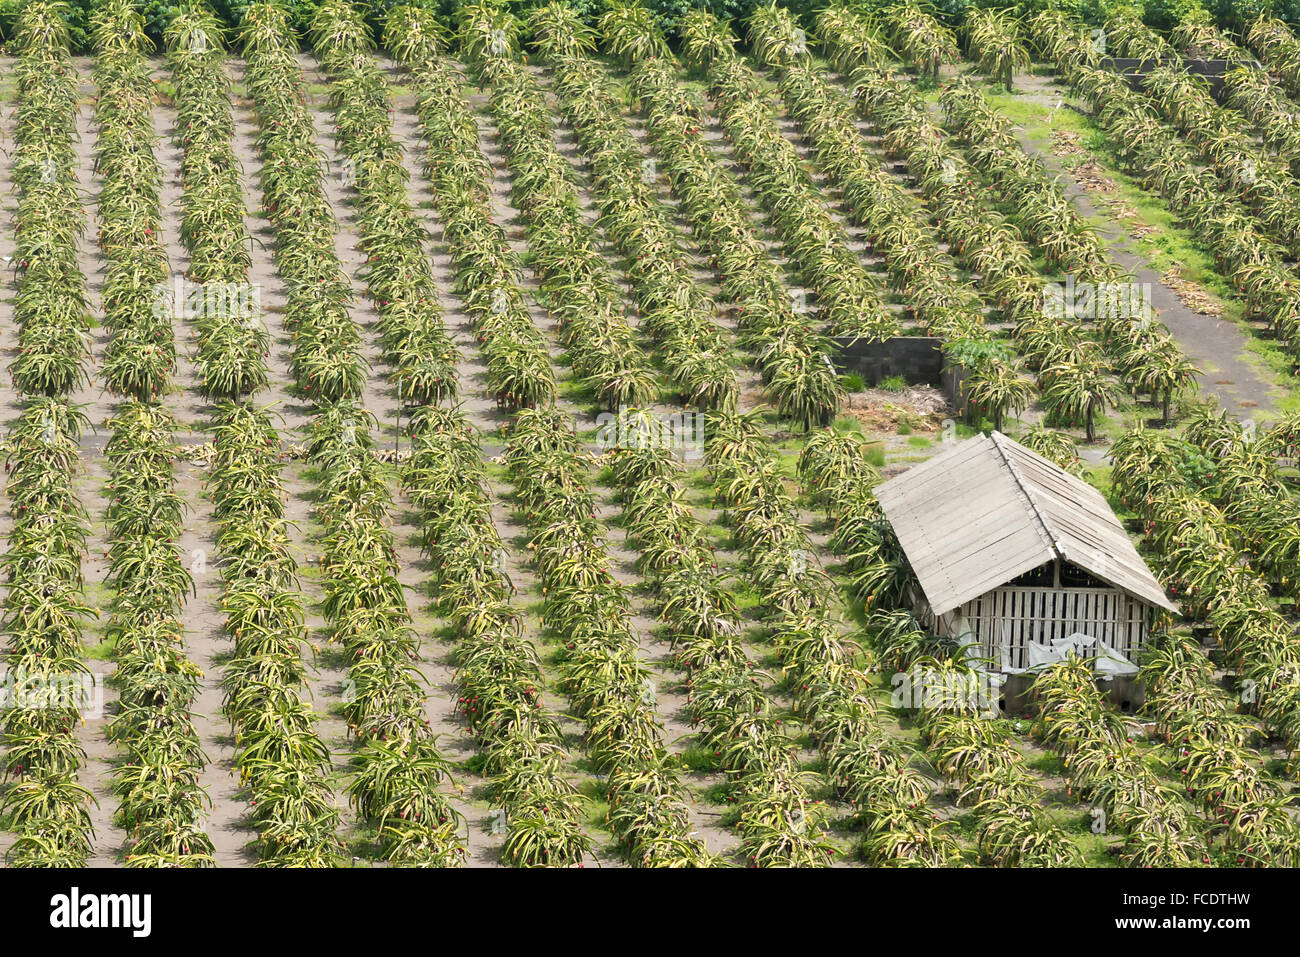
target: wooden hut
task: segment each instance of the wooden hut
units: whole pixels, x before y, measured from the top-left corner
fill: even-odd
[[[1096,489],[998,432],[961,442],[879,486],[875,492],[918,580],[922,594],[914,596],[918,618],[934,633],[976,645],[995,671],[1016,672],[1031,666],[1034,651],[1079,635],[1099,641],[1131,662],[1143,645],[1156,610],[1178,611],[1140,556],[1108,503]]]

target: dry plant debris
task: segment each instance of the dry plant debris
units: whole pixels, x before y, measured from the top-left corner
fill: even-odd
[[[1161,278],[1162,283],[1172,288],[1182,303],[1197,313],[1209,316],[1221,316],[1223,312],[1221,305],[1198,284],[1184,278],[1179,267],[1173,265]]]

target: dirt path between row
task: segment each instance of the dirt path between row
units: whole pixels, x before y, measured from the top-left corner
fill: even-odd
[[[83,569],[88,604],[99,609],[99,619],[86,625],[85,644],[92,647],[103,637],[111,596],[103,582],[108,572],[105,487],[109,482],[104,449],[110,434],[106,423],[119,401],[104,391],[100,373],[109,336],[103,325],[102,289],[105,277],[104,264],[97,242],[99,219],[98,194],[104,180],[93,169],[97,133],[93,101],[98,92],[92,80],[93,60],[76,58],[81,98],[76,117],[78,140],[76,177],[78,188],[85,198],[85,229],[77,241],[78,264],[85,277],[89,310],[96,323],[91,332],[90,382],[69,395],[69,405],[80,409],[91,425],[81,438],[81,466],[76,481],[78,497],[91,520]],[[91,817],[95,833],[94,852],[88,863],[100,867],[124,855],[125,834],[113,821],[120,801],[111,786],[110,776],[123,753],[106,739],[106,729],[117,708],[117,692],[110,684],[103,688],[103,712],[97,716],[87,714],[77,736],[88,757],[78,781],[95,796]],[[93,658],[86,664],[101,681],[115,671],[115,663]]]

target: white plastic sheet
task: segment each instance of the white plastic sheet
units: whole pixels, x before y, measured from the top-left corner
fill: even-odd
[[[1120,652],[1104,641],[1081,633],[1074,633],[1066,637],[1054,639],[1047,643],[1027,642],[1025,648],[1028,665],[1022,669],[1009,666],[1011,651],[1008,643],[1002,644],[1000,657],[1003,671],[1011,674],[1041,671],[1051,666],[1065,661],[1071,652],[1083,658],[1088,650],[1095,648],[1095,654],[1092,658],[1093,667],[1097,674],[1105,678],[1136,674],[1139,669]]]

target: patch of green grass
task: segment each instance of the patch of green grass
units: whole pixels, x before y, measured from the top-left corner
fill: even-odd
[[[1284,415],[1300,413],[1300,390],[1293,387],[1295,380],[1295,362],[1286,352],[1278,341],[1252,336],[1246,352],[1241,354],[1241,358],[1259,373],[1266,382],[1280,383],[1285,387],[1272,390],[1274,400],[1278,412]]]
[[[973,812],[968,812],[951,817],[948,821],[948,826],[953,835],[973,843],[977,839],[979,824],[979,815]]]
[[[1117,867],[1116,859],[1110,855],[1109,850],[1115,838],[1102,834],[1094,834],[1091,830],[1091,818],[1081,817],[1076,828],[1069,829],[1068,837],[1082,852],[1085,867]]]
[[[1043,774],[1060,775],[1064,773],[1065,768],[1061,758],[1055,754],[1050,752],[1037,755],[1027,759],[1026,764],[1029,768]]]
[[[613,835],[609,828],[608,818],[609,804],[592,800],[588,806],[587,826],[590,830],[602,835],[607,835],[606,840],[612,840]]]
[[[107,638],[97,644],[85,648],[83,655],[86,660],[112,661],[116,655],[116,638]]]
[[[712,750],[696,746],[685,749],[680,755],[680,760],[683,767],[690,771],[707,773],[720,770],[717,758]]]
[[[863,391],[866,386],[865,381],[861,375],[857,373],[848,373],[840,377],[840,382],[845,391],[850,393]]]
[[[1084,462],[1084,476],[1085,480],[1108,498],[1113,488],[1112,478],[1113,466],[1106,464],[1093,464]]]

